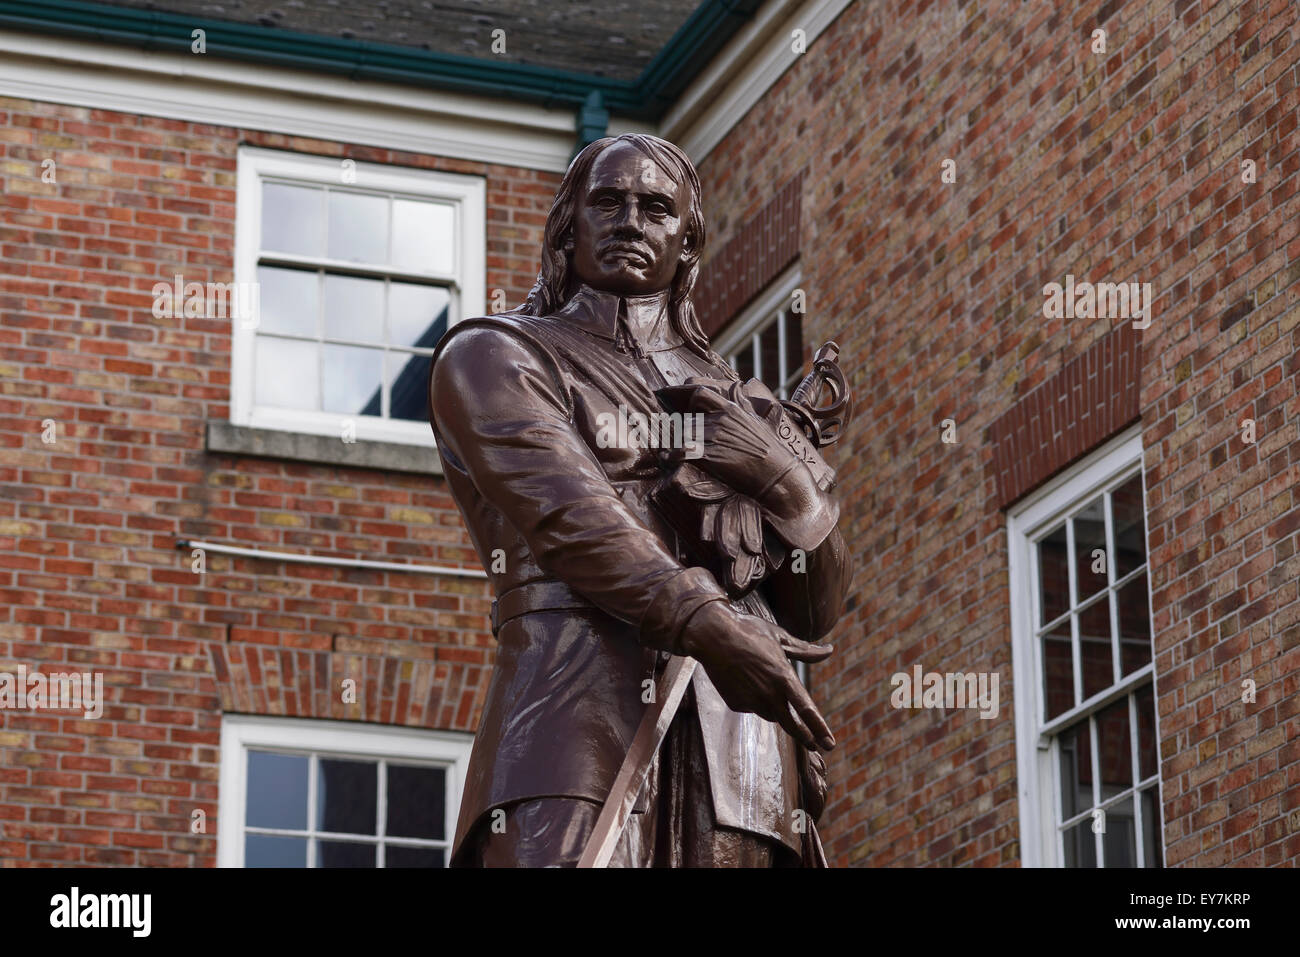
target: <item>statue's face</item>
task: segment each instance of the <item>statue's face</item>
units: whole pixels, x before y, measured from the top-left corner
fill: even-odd
[[[578,204],[574,221],[573,271],[580,280],[595,289],[623,295],[649,295],[670,287],[684,249],[690,249],[686,231],[690,187],[673,180],[663,169],[629,143],[619,141],[602,152],[589,171],[585,192]]]

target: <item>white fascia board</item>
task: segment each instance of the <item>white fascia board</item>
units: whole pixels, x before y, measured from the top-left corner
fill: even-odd
[[[576,133],[576,114],[506,99],[459,94],[395,84],[353,80],[315,72],[229,61],[203,55],[137,50],[111,45],[0,30],[0,95],[378,147],[555,172],[565,171]]]
[[[793,30],[802,30],[809,47],[853,0],[769,0],[692,82],[659,123],[659,135],[679,145],[698,165],[802,54],[793,53]]]
[[[637,133],[655,135],[659,135],[659,131],[653,124],[649,124],[643,121],[613,115],[608,122],[606,136],[616,136],[626,133]]]

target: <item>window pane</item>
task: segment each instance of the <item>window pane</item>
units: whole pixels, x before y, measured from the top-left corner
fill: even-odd
[[[324,335],[328,338],[353,340],[383,345],[384,283],[380,280],[328,274],[324,278]]]
[[[446,788],[446,771],[442,768],[390,765],[388,769],[386,834],[391,836],[421,838],[440,840],[445,838]]]
[[[802,334],[802,326],[801,315],[793,312],[787,312],[785,322],[785,331],[787,362],[792,372],[797,371],[802,372],[805,362]]]
[[[1095,840],[1092,819],[1085,819],[1067,830],[1064,835],[1064,866],[1071,867],[1091,868],[1097,866]]]
[[[1138,741],[1139,775],[1141,780],[1145,780],[1155,774],[1158,764],[1158,745],[1156,737],[1156,718],[1154,692],[1150,684],[1135,692],[1137,710],[1138,728]]]
[[[327,832],[376,835],[377,784],[378,767],[376,763],[321,758],[318,762],[316,829]]]
[[[388,373],[388,383],[390,391],[390,418],[395,419],[425,422],[429,421],[428,398],[429,368],[432,357],[392,351],[387,355]]]
[[[1133,779],[1128,697],[1126,695],[1097,714],[1096,721],[1101,780],[1101,794],[1103,801],[1133,786]]]
[[[1084,720],[1061,734],[1059,759],[1061,778],[1062,822],[1093,806],[1091,760],[1090,725],[1089,720]]]
[[[262,250],[309,256],[320,256],[324,250],[324,190],[317,188],[268,183],[263,184],[262,201]]]
[[[445,868],[445,850],[433,848],[395,846],[390,844],[385,847],[385,866],[389,868]]]
[[[392,260],[399,267],[422,271],[451,272],[453,268],[453,246],[454,212],[451,206],[439,203],[394,199],[393,204],[393,227]]]
[[[1073,516],[1077,599],[1080,603],[1107,586],[1106,566],[1110,558],[1105,553],[1106,543],[1103,499],[1099,497]]]
[[[1066,528],[1061,524],[1038,543],[1039,580],[1041,617],[1040,626],[1054,620],[1069,609],[1069,593]]]
[[[1106,808],[1103,820],[1103,845],[1104,865],[1108,868],[1136,867],[1137,862],[1135,824],[1133,813],[1133,798],[1128,797]]]
[[[261,406],[316,410],[319,392],[318,347],[317,343],[258,336],[256,340],[256,365],[255,404]]]
[[[735,369],[742,382],[747,381],[754,376],[754,366],[752,345],[748,344],[736,353]]]
[[[330,258],[352,262],[383,263],[387,261],[388,227],[388,197],[331,191],[328,198],[328,254]]]
[[[1116,577],[1121,577],[1144,564],[1146,560],[1143,514],[1142,478],[1139,472],[1112,493],[1112,515],[1114,523],[1115,546],[1117,552],[1115,564]]]
[[[318,335],[317,324],[319,275],[315,272],[259,266],[258,273],[260,308],[258,332],[301,336],[314,338]]]
[[[245,867],[251,868],[274,867],[306,867],[307,839],[256,834],[245,834]]]
[[[1043,636],[1044,697],[1045,720],[1051,720],[1075,706],[1070,623],[1067,618]]]
[[[1109,601],[1108,596],[1103,596],[1078,614],[1083,694],[1084,700],[1114,684]]]
[[[780,366],[779,343],[779,331],[777,322],[773,321],[760,333],[760,347],[762,382],[774,391],[778,390],[782,383],[782,371]]]
[[[322,868],[373,868],[377,866],[377,846],[373,844],[320,840],[317,844],[317,859],[316,866]]]
[[[1147,576],[1143,572],[1117,592],[1119,629],[1121,638],[1121,665],[1123,674],[1128,674],[1142,667],[1151,660],[1152,647],[1147,588]]]
[[[389,341],[391,345],[425,348],[433,348],[447,329],[450,292],[442,287],[392,282],[389,294]]]
[[[307,787],[309,758],[301,755],[288,755],[250,750],[248,754],[246,820],[246,826],[285,829],[307,829]]]
[[[1144,866],[1150,868],[1162,868],[1160,837],[1162,832],[1161,813],[1158,798],[1158,789],[1153,786],[1140,792],[1143,826]]]
[[[383,350],[325,344],[323,348],[323,411],[345,414],[382,415],[380,389],[383,364]]]

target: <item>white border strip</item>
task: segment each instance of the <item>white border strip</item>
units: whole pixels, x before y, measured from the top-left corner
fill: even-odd
[[[200,549],[206,552],[256,558],[273,561],[280,561],[353,568],[365,568],[412,573],[435,574],[468,578],[487,579],[487,574],[483,570],[456,567],[319,556],[308,553],[293,553],[234,546],[189,539],[182,539],[177,542],[177,549]]]

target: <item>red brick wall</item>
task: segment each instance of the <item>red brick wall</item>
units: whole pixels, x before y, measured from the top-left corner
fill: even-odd
[[[844,527],[858,562],[855,592],[830,664],[813,669],[815,689],[837,734],[825,835],[833,862],[881,865],[1015,864],[1020,859],[1006,539],[990,425],[1113,329],[1117,320],[1044,319],[1042,288],[1069,273],[1094,281],[1153,283],[1153,324],[1141,334],[1140,418],[1144,440],[1166,857],[1170,865],[1300,864],[1300,500],[1300,337],[1300,220],[1296,215],[1299,10],[1293,2],[1088,2],[1069,6],[969,0],[963,3],[852,4],[700,166],[715,251],[795,173],[804,172],[801,257],[810,345],[834,336],[852,367],[859,417],[846,446],[831,453],[843,476]],[[889,676],[918,662],[935,671],[999,671],[1003,706],[999,721],[981,721],[972,713],[890,709]],[[1259,442],[1244,445],[1239,422],[1255,418]],[[940,422],[955,419],[958,443],[940,443]],[[1257,682],[1256,703],[1241,702],[1242,678]],[[1243,158],[1256,161],[1258,182],[1241,182]],[[1098,27],[1108,32],[1104,56],[1089,49]],[[955,160],[956,183],[940,182],[944,159]]]
[[[0,862],[207,866],[214,862],[220,711],[343,718],[473,731],[491,664],[486,581],[207,556],[207,574],[198,577],[174,543],[180,538],[376,559],[477,566],[442,479],[204,453],[205,423],[229,418],[230,336],[228,321],[151,316],[152,285],[179,272],[189,281],[230,281],[233,264],[236,151],[239,143],[486,176],[488,223],[487,287],[518,303],[533,282],[541,227],[559,176],[526,170],[88,109],[0,98],[0,346],[0,669],[102,670],[109,704],[100,720],[0,709]],[[344,676],[357,677],[358,703],[344,707],[336,690]],[[207,814],[208,835],[189,834],[192,809]],[[41,183],[42,161],[55,159],[57,183]],[[57,444],[42,443],[42,421],[57,422]]]

